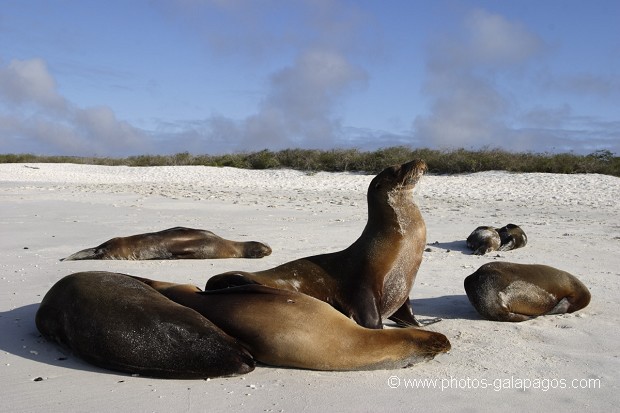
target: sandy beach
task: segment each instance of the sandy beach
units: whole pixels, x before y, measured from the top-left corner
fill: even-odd
[[[620,402],[620,345],[618,295],[620,288],[620,230],[619,217],[620,178],[602,175],[516,174],[497,172],[445,176],[425,175],[414,194],[426,222],[428,247],[410,296],[419,319],[440,317],[444,320],[425,328],[447,335],[453,350],[430,361],[407,369],[348,372],[323,372],[260,366],[245,376],[201,380],[167,380],[133,376],[93,367],[38,334],[33,319],[42,297],[57,280],[70,273],[88,270],[105,270],[203,286],[209,277],[226,271],[267,269],[296,258],[344,249],[358,238],[366,222],[366,189],[373,175],[346,173],[309,173],[287,170],[256,171],[195,166],[133,168],[60,164],[0,164],[0,399],[3,412],[72,411],[192,412],[215,411],[281,412],[322,411],[496,411],[517,406],[522,411],[610,411]],[[572,273],[588,286],[593,297],[589,306],[577,313],[542,317],[522,323],[502,323],[483,320],[469,303],[463,288],[463,279],[484,263],[496,260],[550,265]],[[227,239],[266,242],[274,252],[263,259],[148,261],[58,261],[63,257],[114,237],[161,230],[176,226],[208,229]],[[465,238],[479,225],[503,226],[509,223],[519,224],[529,236],[526,248],[474,257],[465,246]]]

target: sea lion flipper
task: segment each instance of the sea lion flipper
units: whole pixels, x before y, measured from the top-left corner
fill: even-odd
[[[376,299],[373,294],[365,294],[357,302],[355,309],[349,310],[350,316],[357,324],[370,329],[382,329],[383,327],[382,319]]]
[[[508,251],[514,249],[515,245],[515,240],[512,236],[508,236],[503,240],[502,244],[499,248],[498,250],[501,251]]]
[[[400,308],[395,311],[388,319],[394,321],[398,326],[403,327],[415,326],[419,327],[421,325],[413,313],[413,312],[410,300],[407,298]]]
[[[59,259],[61,260],[59,261],[82,260],[97,259],[101,256],[97,248],[89,248],[77,252],[67,257]]]
[[[432,324],[439,322],[443,320],[442,318],[435,318],[423,320],[418,320],[416,317],[416,321],[418,322],[421,327],[425,327]]]
[[[412,307],[411,302],[408,298],[399,309],[388,318],[390,320],[395,322],[398,326],[403,327],[423,327],[432,324],[443,320],[440,318],[435,318],[427,320],[418,320],[414,314]]]
[[[562,314],[567,313],[571,305],[570,301],[565,297],[564,297],[557,303],[555,307],[545,314],[549,315],[558,314]]]

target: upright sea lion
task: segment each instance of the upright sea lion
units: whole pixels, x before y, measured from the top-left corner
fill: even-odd
[[[135,260],[193,259],[238,258],[261,258],[271,254],[271,248],[263,243],[253,241],[245,242],[231,241],[218,236],[211,231],[181,227],[176,227],[157,232],[140,234],[126,237],[119,237],[111,239],[96,247],[83,250],[61,260],[94,260],[98,259]]]
[[[466,241],[468,248],[473,249],[473,255],[483,255],[489,252],[498,250],[501,244],[500,235],[494,227],[486,226],[479,226],[469,235]]]
[[[447,338],[442,334],[412,327],[400,329],[386,329],[378,330],[361,327],[326,303],[304,294],[293,291],[277,289],[257,284],[251,284],[204,292],[194,285],[163,282],[136,277],[173,301],[197,311],[242,343],[257,361],[274,366],[291,367],[318,370],[361,370],[402,368],[427,360],[451,348]]]
[[[543,315],[569,313],[576,311],[585,307],[589,304],[591,296],[587,287],[574,276],[564,271],[545,265],[538,265],[518,264],[506,262],[492,262],[483,265],[474,273],[464,279],[464,288],[471,303],[482,316],[490,320],[519,322]]]
[[[518,226],[514,224],[509,224],[497,230],[501,239],[501,245],[499,249],[501,251],[506,251],[515,249],[523,247],[527,244],[527,237],[523,230]]]
[[[167,378],[203,378],[247,373],[253,370],[255,365],[254,359],[239,343],[197,312],[170,300],[147,285],[126,275],[103,272],[83,272],[66,276],[56,283],[44,297],[35,317],[36,325],[43,336],[67,347],[84,360],[101,367],[128,373]]]
[[[413,189],[427,168],[423,160],[415,160],[407,163],[386,168],[371,181],[367,192],[368,208],[368,221],[361,235],[350,247],[338,252],[312,256],[292,261],[271,269],[252,273],[237,271],[217,275],[208,280],[206,289],[210,290],[251,283],[256,283],[276,288],[301,292],[328,303],[362,326],[370,328],[382,328],[382,317],[388,317],[402,325],[419,325],[412,312],[409,295],[421,262],[426,243],[426,227],[421,214],[413,199]]]

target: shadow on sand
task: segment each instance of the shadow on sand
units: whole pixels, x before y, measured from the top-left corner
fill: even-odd
[[[37,362],[62,367],[93,372],[120,375],[122,376],[126,374],[101,369],[89,364],[72,354],[70,350],[47,340],[40,334],[35,325],[35,316],[40,304],[30,304],[0,313],[0,350],[5,351],[14,355]]]
[[[483,320],[470,303],[466,295],[448,295],[437,297],[411,300],[412,307],[417,319],[421,322],[430,321],[437,318],[444,319]],[[386,325],[394,325],[392,321],[385,320]]]
[[[128,374],[103,369],[87,363],[71,353],[71,351],[55,343],[47,341],[38,331],[35,324],[35,315],[40,304],[31,304],[0,313],[0,350],[4,351],[29,360],[50,365],[79,370],[116,375],[120,377],[126,376]],[[448,295],[437,297],[412,300],[412,306],[417,317],[422,322],[431,320],[435,318],[452,319],[481,320],[481,318],[471,305],[465,295]],[[386,321],[386,325],[395,325],[390,321]]]
[[[460,252],[467,255],[471,255],[473,251],[466,246],[466,241],[462,240],[457,240],[450,242],[435,242],[427,245],[426,247],[443,249],[450,252]]]

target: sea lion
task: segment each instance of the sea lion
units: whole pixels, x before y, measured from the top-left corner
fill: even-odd
[[[451,349],[447,338],[442,334],[412,327],[393,329],[369,329],[358,325],[326,303],[304,294],[293,291],[278,289],[256,284],[251,284],[204,292],[194,285],[164,282],[135,277],[174,301],[197,311],[244,345],[257,361],[270,365],[318,370],[362,370],[403,368],[432,358]]]
[[[382,317],[388,317],[401,325],[420,325],[413,314],[409,298],[409,294],[419,267],[426,244],[426,227],[421,214],[413,198],[413,189],[427,168],[423,160],[415,160],[407,163],[386,168],[372,179],[367,191],[368,211],[368,222],[359,238],[347,248],[338,252],[312,256],[295,260],[271,269],[252,273],[237,271],[216,275],[208,280],[205,289],[210,290],[251,283],[256,283],[272,287],[304,293],[330,304],[362,326],[375,329],[382,328]]]
[[[486,226],[479,226],[469,235],[466,241],[468,248],[473,250],[473,255],[483,255],[489,252],[498,250],[501,244],[500,235],[494,227]]]
[[[527,237],[523,230],[518,226],[514,224],[509,224],[497,230],[501,240],[501,245],[499,248],[500,251],[506,251],[515,249],[523,247],[527,244]]]
[[[126,275],[103,272],[83,272],[69,275],[58,281],[43,298],[35,317],[36,326],[44,337],[67,347],[84,360],[100,367],[127,373],[166,378],[204,378],[248,373],[255,368],[255,360],[239,343],[197,312],[170,300],[147,285]]]
[[[519,322],[543,315],[569,313],[576,311],[585,307],[589,304],[591,296],[587,287],[574,276],[564,271],[545,265],[538,265],[518,264],[506,262],[492,262],[483,265],[474,273],[464,279],[464,288],[471,303],[482,316],[490,320]]]
[[[268,245],[256,241],[242,242],[233,241],[222,238],[210,231],[183,227],[175,227],[157,232],[140,234],[126,237],[119,237],[111,239],[96,247],[82,250],[63,259],[60,261],[75,260],[93,260],[97,259],[135,260],[193,259],[238,258],[260,258],[270,255],[272,251]]]

